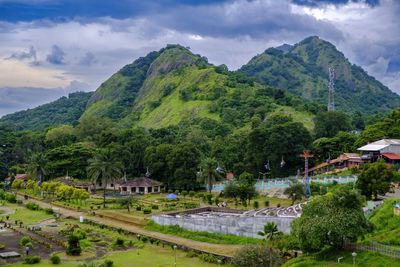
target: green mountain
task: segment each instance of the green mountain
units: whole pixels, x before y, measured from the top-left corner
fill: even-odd
[[[68,97],[62,97],[59,99],[50,103],[31,109],[26,110],[3,116],[0,120],[0,125],[9,125],[18,130],[42,130],[50,126],[65,124],[70,124],[72,125],[77,123],[80,117],[85,110],[88,101],[92,94],[93,93],[81,92],[68,94]]]
[[[256,79],[260,83],[286,90],[307,100],[312,100],[324,105],[327,105],[328,93],[329,67],[334,67],[336,71],[335,84],[335,99],[336,109],[347,112],[353,112],[357,111],[367,114],[386,112],[400,106],[400,96],[394,93],[381,83],[371,76],[370,76],[360,67],[350,63],[347,58],[330,43],[317,37],[310,37],[293,46],[285,45],[275,48],[269,48],[263,53],[254,57],[238,71]]]
[[[207,118],[226,123],[236,128],[248,127],[252,120],[265,119],[268,114],[279,113],[291,115],[295,121],[300,121],[311,129],[313,125],[311,114],[307,112],[301,100],[282,91],[256,83],[251,79],[240,73],[228,71],[225,65],[217,66],[208,63],[206,58],[191,53],[189,49],[178,45],[169,45],[157,52],[152,52],[147,55],[136,60],[131,64],[124,66],[121,70],[114,74],[99,87],[89,100],[87,108],[81,119],[96,116],[101,116],[110,118],[125,126],[137,125],[147,128],[159,128],[177,124],[183,120],[193,120]]]

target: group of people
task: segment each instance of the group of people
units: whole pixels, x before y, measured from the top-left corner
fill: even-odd
[[[228,205],[224,202],[220,202],[222,203],[218,203],[217,206],[217,207],[222,208],[220,207],[224,208]]]

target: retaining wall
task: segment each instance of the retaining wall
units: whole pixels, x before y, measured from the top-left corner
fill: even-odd
[[[155,222],[161,225],[178,225],[183,228],[192,231],[208,232],[226,234],[231,234],[248,237],[261,238],[257,233],[264,230],[264,225],[270,222],[275,222],[277,225],[279,230],[285,233],[289,233],[291,229],[290,224],[296,218],[288,217],[280,217],[246,216],[211,216],[209,217],[193,215],[185,216],[154,215],[152,218]]]

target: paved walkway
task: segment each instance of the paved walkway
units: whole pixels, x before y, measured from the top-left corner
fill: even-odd
[[[196,250],[202,251],[208,253],[216,254],[227,257],[232,257],[238,249],[242,247],[241,245],[232,245],[214,244],[203,242],[191,240],[171,235],[146,230],[136,225],[109,218],[101,218],[98,216],[88,216],[88,213],[68,209],[50,204],[46,202],[30,198],[27,202],[34,202],[43,208],[51,208],[62,215],[64,217],[70,217],[78,219],[81,215],[89,219],[101,224],[107,225],[112,227],[121,228],[130,232],[146,236],[171,243],[177,244],[179,246],[184,246]],[[23,197],[18,195],[18,198],[26,202]]]

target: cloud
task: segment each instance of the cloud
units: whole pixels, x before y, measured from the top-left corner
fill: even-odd
[[[32,64],[37,65],[40,63],[37,60],[36,51],[34,47],[32,46],[31,45],[28,52],[20,52],[14,53],[9,57],[6,59],[11,59],[24,60],[26,59],[31,60]]]
[[[95,58],[94,54],[90,52],[87,52],[84,57],[83,56],[80,60],[80,64],[82,65],[89,66],[96,63],[98,61]]]
[[[58,46],[53,44],[51,52],[49,55],[48,54],[46,60],[50,63],[52,64],[59,65],[65,64],[65,52]]]

